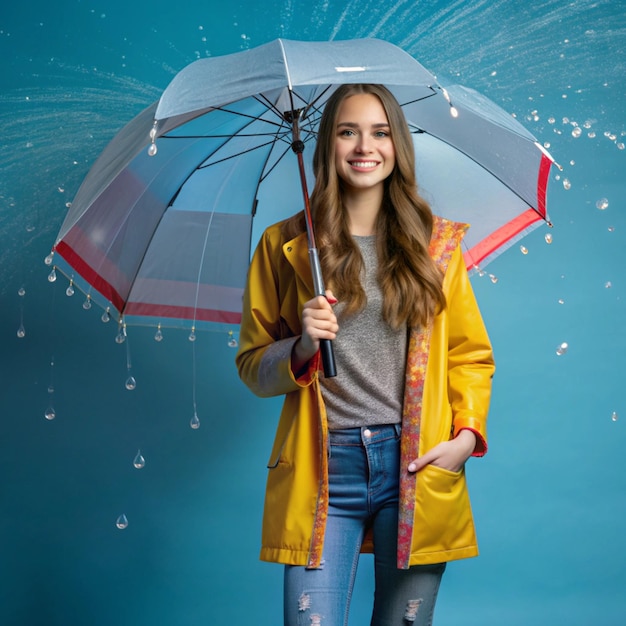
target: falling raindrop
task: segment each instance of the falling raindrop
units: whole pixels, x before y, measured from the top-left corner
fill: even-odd
[[[69,297],[73,296],[75,292],[72,281],[71,280],[66,290],[66,295]]]
[[[192,328],[188,338],[190,342],[195,342],[196,340],[195,328]]]
[[[492,283],[495,284],[498,282],[498,278],[493,274],[489,274],[489,277]]]
[[[53,407],[49,406],[45,412],[44,416],[46,420],[50,421],[55,419],[56,415],[56,413]]]
[[[596,208],[600,210],[604,210],[608,208],[609,204],[609,203],[608,199],[604,198],[600,198],[596,203]]]
[[[559,299],[558,302],[558,304],[563,305],[564,303],[564,299]]]
[[[520,248],[521,253],[525,255],[529,254],[528,253],[528,249],[525,246],[521,245]]]
[[[126,331],[124,326],[121,326],[118,333],[115,338],[115,340],[117,344],[121,344],[125,342],[126,338]]]
[[[617,412],[613,411],[611,417],[612,421],[614,422],[618,421],[618,416]]]
[[[154,340],[158,342],[161,342],[163,339],[163,333],[162,333],[160,324],[159,324],[155,333]]]
[[[582,130],[580,127],[576,126],[572,131],[572,133],[571,133],[574,138],[579,138],[582,134]]]
[[[128,520],[125,514],[123,514],[118,517],[116,521],[116,525],[118,529],[126,529],[128,526]]]
[[[608,289],[612,287],[612,285],[611,281],[607,281],[604,286],[607,290]]]
[[[141,469],[146,466],[145,465],[146,461],[139,449],[133,461],[134,468]]]
[[[228,346],[232,348],[236,348],[238,345],[238,343],[234,335],[233,331],[229,331],[228,336],[229,334]]]
[[[48,281],[52,283],[53,282],[55,282],[57,278],[55,269],[53,268],[49,274],[48,277]]]
[[[135,389],[137,385],[136,380],[133,376],[129,376],[125,382],[125,386],[127,390],[133,390]]]
[[[47,389],[47,390],[49,394],[53,394],[54,392],[54,388],[52,384],[50,384]]]
[[[104,323],[108,323],[110,320],[110,310],[108,306],[105,311],[103,313],[101,317],[101,321]]]
[[[89,295],[87,295],[86,299],[83,304],[83,309],[87,310],[91,309],[92,304],[91,303],[91,299]]]
[[[25,330],[23,323],[21,323],[17,331],[17,337],[20,338],[24,338],[26,333]]]
[[[568,345],[565,341],[558,346],[556,350],[556,354],[559,356],[563,355],[567,352],[568,348]]]
[[[49,266],[52,265],[52,264],[54,253],[51,252],[48,256],[45,257],[44,261],[45,265]]]
[[[548,233],[547,233],[544,238],[546,243],[549,244],[550,244],[554,241],[553,240],[552,234]]]
[[[614,226],[609,226],[608,229],[609,232],[614,232],[615,228]]]
[[[153,143],[149,146],[148,151],[148,155],[152,157],[156,155],[158,150],[156,145],[157,144]]]
[[[26,291],[25,291],[24,287],[20,287],[18,291],[18,296],[23,297],[26,295]]]
[[[563,184],[564,189],[567,190],[571,189],[571,183],[568,178],[564,178],[562,182]]]
[[[190,421],[190,427],[193,429],[199,429],[200,425],[200,421],[198,417],[197,412],[194,412],[194,414]]]

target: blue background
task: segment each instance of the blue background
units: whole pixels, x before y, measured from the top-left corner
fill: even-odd
[[[623,451],[626,437],[625,368],[626,169],[625,165],[626,3],[617,0],[440,2],[300,0],[183,3],[59,1],[3,4],[0,16],[0,455],[0,625],[109,626],[281,623],[281,567],[257,561],[266,462],[280,401],[255,399],[238,380],[225,333],[203,333],[193,345],[182,331],[169,331],[161,343],[153,341],[154,329],[130,329],[128,344],[116,345],[114,325],[100,323],[98,310],[83,311],[81,294],[66,298],[64,279],[50,285],[43,260],[51,248],[67,207],[91,164],[116,131],[156,98],[175,73],[197,58],[230,53],[281,37],[316,40],[377,36],[402,46],[442,79],[474,87],[517,116],[550,150],[565,170],[552,172],[549,194],[553,244],[547,245],[542,227],[524,240],[527,255],[514,246],[487,268],[499,279],[472,278],[493,341],[498,365],[491,413],[489,455],[469,464],[468,471],[481,548],[481,557],[449,566],[437,611],[437,625],[620,625],[626,623],[626,502]],[[350,624],[367,623],[371,592],[371,560],[362,559]],[[125,390],[129,356],[138,388]],[[192,431],[194,382],[201,427]],[[139,448],[147,461],[143,470],[132,467]],[[121,513],[130,521],[125,531],[115,527]],[[43,418],[50,402],[57,412],[54,421]],[[567,341],[568,353],[557,357],[555,349]],[[606,197],[609,206],[601,211],[595,204]]]

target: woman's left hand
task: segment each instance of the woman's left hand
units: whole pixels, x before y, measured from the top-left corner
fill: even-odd
[[[427,465],[431,464],[438,467],[454,472],[459,472],[463,467],[465,463],[475,450],[476,442],[476,436],[471,430],[463,429],[457,435],[454,439],[440,443],[420,457],[412,461],[408,467],[408,471],[412,473],[420,470]]]

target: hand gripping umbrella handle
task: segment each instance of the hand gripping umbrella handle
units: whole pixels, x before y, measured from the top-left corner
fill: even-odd
[[[337,374],[333,347],[331,339],[320,339],[320,348],[325,378],[335,377]],[[321,271],[321,267],[317,247],[309,248],[309,256],[312,273],[314,289],[316,295],[320,295],[325,297],[325,290]]]

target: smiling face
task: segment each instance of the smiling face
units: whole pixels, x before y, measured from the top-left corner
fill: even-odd
[[[344,183],[347,193],[375,191],[381,193],[384,181],[392,172],[395,165],[395,148],[391,137],[389,122],[383,106],[378,97],[372,94],[358,94],[346,98],[342,103],[338,112],[335,139],[335,164],[338,175]]]

